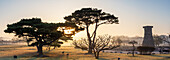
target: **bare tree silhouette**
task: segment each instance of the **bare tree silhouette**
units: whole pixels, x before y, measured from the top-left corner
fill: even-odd
[[[99,53],[102,51],[107,50],[111,50],[120,46],[119,44],[116,44],[113,38],[114,37],[112,37],[109,35],[100,35],[102,36],[98,36],[94,41],[94,43],[92,47],[93,47],[93,54],[94,54],[96,59],[100,58],[99,57]],[[74,44],[75,48],[81,48],[83,50],[88,50],[89,49],[88,44],[88,40],[84,38],[80,39],[82,40],[76,40],[78,41],[74,40],[73,42],[73,46]]]
[[[132,44],[133,49],[132,50],[132,56],[136,56],[134,54],[134,52],[136,48],[135,49],[135,44],[137,44],[137,42],[133,40],[134,41],[130,41],[129,44]]]

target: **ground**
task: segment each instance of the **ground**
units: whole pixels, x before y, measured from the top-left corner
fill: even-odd
[[[51,50],[51,51],[46,50],[46,47],[44,47],[44,54],[50,57],[44,57],[40,58],[34,57],[37,53],[36,52],[36,47],[29,47],[25,45],[4,45],[0,46],[0,60],[95,60],[94,56],[89,54],[84,54],[88,52],[86,51],[84,51],[80,49],[75,49],[74,47],[68,46],[63,46],[59,48]],[[126,55],[128,54],[115,53],[101,52],[100,55],[100,59],[98,60],[117,60],[119,58],[122,60],[170,60],[170,58],[168,58],[170,55],[170,54],[163,54],[147,55],[140,55],[136,54],[133,58],[131,54]],[[14,55],[17,55],[18,57],[17,59],[13,58]],[[62,53],[64,50],[64,54]],[[66,55],[69,54],[68,56]]]

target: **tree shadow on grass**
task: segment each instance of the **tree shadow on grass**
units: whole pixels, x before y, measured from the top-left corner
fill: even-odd
[[[33,60],[37,58],[51,57],[47,55],[50,54],[49,52],[51,51],[44,51],[44,55],[40,56],[38,54],[37,52],[27,52],[22,54],[15,55],[17,56],[17,59],[20,59],[20,58],[26,58],[26,59],[30,59]],[[12,55],[9,55],[9,56],[0,57],[0,59],[3,59],[4,60],[5,59],[6,60],[7,59],[7,60],[13,60],[14,57]],[[27,49],[28,50],[28,49]],[[31,50],[32,50],[32,49]],[[52,51],[52,50],[51,50]]]
[[[100,58],[97,60],[110,60],[108,59]]]
[[[148,56],[157,57],[161,57],[170,58],[170,56],[166,56],[154,55],[146,55]]]
[[[138,56],[127,56],[130,57],[140,57]]]
[[[32,58],[32,55],[35,55],[36,52],[32,52],[30,53],[31,52],[27,53],[17,55],[17,58],[15,58],[12,56],[8,56],[0,57],[0,60],[14,60],[22,58]]]
[[[165,56],[153,55],[149,55],[147,56],[159,57],[163,57],[163,59],[156,59],[159,60],[170,60],[170,56]]]
[[[14,56],[9,56],[1,57],[0,60],[2,59],[3,60],[19,60],[17,59],[22,60],[38,60],[36,59],[40,60],[42,59],[42,60],[46,59],[44,60],[51,60],[62,59],[63,55],[59,55],[54,57],[49,56],[45,54],[41,57],[37,55],[39,54],[35,52],[31,52],[33,53],[26,53],[19,55],[17,55],[17,58],[12,57]]]
[[[170,60],[170,58],[166,58],[166,57],[162,59],[155,59],[158,60]]]

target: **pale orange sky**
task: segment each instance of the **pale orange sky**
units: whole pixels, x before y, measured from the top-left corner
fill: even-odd
[[[64,22],[64,21],[63,17],[66,16],[70,15],[72,13],[76,10],[86,7],[92,7],[96,8],[101,9],[105,12],[107,12],[113,14],[118,17],[119,17],[120,24],[104,25],[100,26],[97,32],[98,35],[107,34],[115,36],[119,35],[132,36],[142,36],[144,35],[143,26],[147,25],[151,25],[154,26],[153,29],[153,34],[157,34],[162,35],[162,34],[167,35],[167,33],[170,33],[170,19],[169,21],[170,13],[170,1],[168,0],[127,0],[129,1],[123,0],[60,0],[62,1],[52,0],[49,1],[47,0],[6,0],[1,0],[0,3],[0,37],[7,37],[11,38],[14,36],[13,35],[6,33],[2,32],[7,28],[6,26],[7,24],[12,23],[18,22],[19,20],[23,18],[27,18],[38,17],[42,19],[42,21],[47,22],[55,22],[53,23],[60,22]],[[79,33],[74,37],[78,38],[82,37],[86,37],[86,31],[84,31]],[[90,29],[91,33],[93,28],[91,25]]]

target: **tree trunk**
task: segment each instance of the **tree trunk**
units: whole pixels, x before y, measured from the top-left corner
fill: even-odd
[[[95,35],[92,36],[93,38],[92,42],[93,40],[92,46],[92,50],[94,47],[95,42],[94,44],[95,39],[98,26],[97,25],[97,21],[96,24],[95,29],[93,34]]]
[[[42,40],[40,37],[38,40],[38,36],[35,36],[36,39],[38,43],[36,46],[38,51],[36,52],[40,54],[38,55],[39,57],[43,56],[43,52],[42,47],[43,47]]]
[[[37,49],[37,53],[39,53],[39,47],[37,46],[36,45]]]
[[[97,59],[99,59],[99,52],[97,50],[96,54],[97,53],[95,57]]]
[[[91,45],[89,45],[89,50],[88,51],[89,54],[92,54],[92,48],[91,48]],[[91,43],[90,43],[91,44]]]
[[[135,47],[133,43],[133,48],[132,55],[134,58],[134,55]]]
[[[37,46],[38,50],[37,53],[38,51],[40,57],[41,56],[43,55],[42,45],[38,45],[40,46]]]
[[[56,47],[55,45],[53,49],[57,48]]]
[[[134,51],[133,49],[132,55],[134,58]]]
[[[88,27],[89,29],[88,25],[86,28],[88,40],[89,42],[89,48],[88,53],[91,54],[92,54],[92,47],[91,40],[89,32],[89,31]]]
[[[50,48],[49,46],[49,50],[50,52]]]

